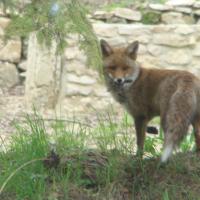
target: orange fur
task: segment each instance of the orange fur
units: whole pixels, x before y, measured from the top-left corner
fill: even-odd
[[[161,116],[161,124],[164,131],[164,152],[162,158],[163,162],[167,161],[171,154],[174,147],[179,144],[187,133],[189,125],[192,124],[194,128],[197,150],[200,150],[200,80],[192,74],[188,72],[179,70],[155,69],[144,68],[136,61],[139,42],[135,42],[125,48],[113,48],[105,41],[101,39],[101,46],[104,64],[104,74],[107,87],[117,101],[123,105],[132,116],[134,118],[137,138],[138,153],[143,151],[145,136],[145,131],[148,123],[154,116]]]

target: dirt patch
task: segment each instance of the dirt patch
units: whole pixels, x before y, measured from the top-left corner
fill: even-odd
[[[6,135],[13,132],[14,130],[13,123],[16,119],[20,119],[25,111],[24,90],[24,86],[22,85],[18,85],[20,86],[16,86],[10,89],[1,89],[0,94],[0,133],[1,137],[6,137]]]

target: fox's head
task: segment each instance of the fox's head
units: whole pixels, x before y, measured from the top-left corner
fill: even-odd
[[[103,65],[104,73],[106,80],[113,83],[114,84],[119,86],[130,85],[136,80],[139,74],[139,66],[137,62],[136,61],[139,44],[138,40],[134,42],[129,45],[125,48],[112,48],[105,40],[101,40],[100,42],[103,59]]]

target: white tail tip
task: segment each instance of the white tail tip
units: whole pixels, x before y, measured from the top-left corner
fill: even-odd
[[[168,145],[164,147],[163,153],[161,157],[161,162],[164,163],[167,161],[168,161],[168,160],[171,155],[173,151],[173,144],[168,144]]]

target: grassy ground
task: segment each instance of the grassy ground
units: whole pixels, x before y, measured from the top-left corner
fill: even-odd
[[[168,200],[181,199],[193,200],[200,199],[200,193],[199,189],[200,181],[200,158],[194,153],[190,151],[194,146],[193,137],[190,133],[182,144],[179,152],[175,154],[167,165],[160,167],[159,162],[160,148],[158,148],[162,142],[162,132],[157,136],[147,138],[145,145],[145,158],[142,160],[135,157],[134,152],[135,141],[132,132],[132,122],[129,116],[125,114],[123,118],[120,122],[111,115],[102,116],[98,116],[98,122],[96,126],[91,128],[85,125],[74,123],[69,123],[57,120],[51,124],[51,129],[47,128],[43,120],[36,113],[34,117],[26,116],[26,124],[16,126],[16,134],[13,135],[9,146],[4,146],[3,140],[1,144],[0,161],[0,199],[3,200],[69,200],[104,200],[135,200],[157,199]],[[153,122],[158,124],[158,119]]]

